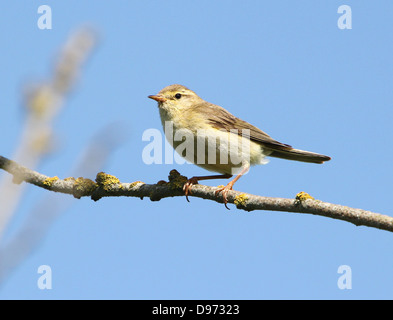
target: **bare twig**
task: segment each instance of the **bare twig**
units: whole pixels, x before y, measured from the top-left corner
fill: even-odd
[[[153,201],[157,201],[163,198],[179,196],[184,196],[182,188],[187,179],[175,170],[170,171],[169,182],[161,181],[156,184],[146,184],[140,181],[129,183],[122,183],[114,176],[101,172],[97,174],[96,181],[83,178],[72,178],[60,179],[56,177],[49,177],[22,166],[0,155],[0,168],[5,170],[12,174],[16,183],[26,182],[56,192],[71,194],[77,198],[88,196],[96,201],[104,197],[126,196],[143,198],[148,197]],[[304,193],[299,193],[295,199],[275,198],[258,196],[231,190],[228,194],[228,203],[234,203],[236,207],[247,211],[262,210],[294,212],[318,215],[350,222],[358,226],[363,225],[393,232],[393,217],[372,212],[324,202],[316,200]],[[216,201],[222,203],[222,196],[216,194],[217,188],[203,185],[194,185],[191,196]]]

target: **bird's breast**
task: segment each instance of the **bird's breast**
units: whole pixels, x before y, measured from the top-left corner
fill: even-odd
[[[173,121],[172,117],[161,117],[166,138],[178,154],[188,161],[204,168],[210,171],[221,173],[235,174],[239,169],[246,164],[261,164],[265,161],[263,152],[260,145],[248,139],[233,133],[216,129],[199,121],[188,121],[185,123],[181,121]]]

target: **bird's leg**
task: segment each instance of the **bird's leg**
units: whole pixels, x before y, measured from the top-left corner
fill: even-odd
[[[184,184],[183,189],[183,190],[185,193],[187,201],[189,202],[188,195],[191,194],[191,189],[193,185],[198,184],[198,181],[204,180],[219,179],[227,179],[232,177],[232,175],[228,174],[224,174],[222,175],[202,176],[195,176],[191,178]]]
[[[233,186],[236,181],[240,179],[241,176],[248,172],[250,165],[248,164],[246,165],[245,165],[239,174],[231,181],[224,187],[220,188],[216,191],[216,195],[220,192],[222,191],[223,199],[225,207],[229,210],[228,206],[227,205],[228,201],[227,200],[227,195],[229,191],[233,189]]]

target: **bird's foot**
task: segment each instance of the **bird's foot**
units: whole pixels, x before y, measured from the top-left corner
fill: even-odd
[[[231,182],[224,187],[222,187],[218,188],[215,192],[215,193],[217,197],[218,193],[222,192],[223,200],[225,206],[229,211],[230,209],[227,205],[228,201],[227,199],[227,195],[229,191],[233,190],[233,183]]]
[[[186,183],[184,184],[183,189],[183,190],[185,193],[186,198],[189,203],[188,195],[191,194],[191,189],[193,185],[198,184],[198,179],[195,177],[191,177],[193,178],[188,179]]]

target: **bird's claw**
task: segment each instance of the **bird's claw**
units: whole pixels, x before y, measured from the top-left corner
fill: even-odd
[[[222,187],[220,188],[215,191],[215,195],[217,196],[220,192],[222,192],[223,200],[225,206],[229,211],[230,209],[227,205],[228,202],[227,197],[228,192],[233,189],[231,184],[226,185],[228,186]]]
[[[216,197],[220,192],[222,192],[223,200],[225,206],[229,211],[230,209],[227,205],[228,201],[227,199],[227,195],[229,191],[233,190],[233,183],[230,183],[224,187],[219,187],[215,192]],[[191,190],[193,185],[198,184],[198,180],[197,177],[193,177],[189,179],[188,179],[186,183],[183,186],[183,190],[185,194],[187,201],[190,202],[188,196],[189,195],[191,194]]]
[[[189,203],[188,195],[191,194],[191,189],[193,185],[198,184],[198,180],[194,177],[192,178],[190,178],[185,184],[184,183],[183,190],[185,193],[186,198]]]

